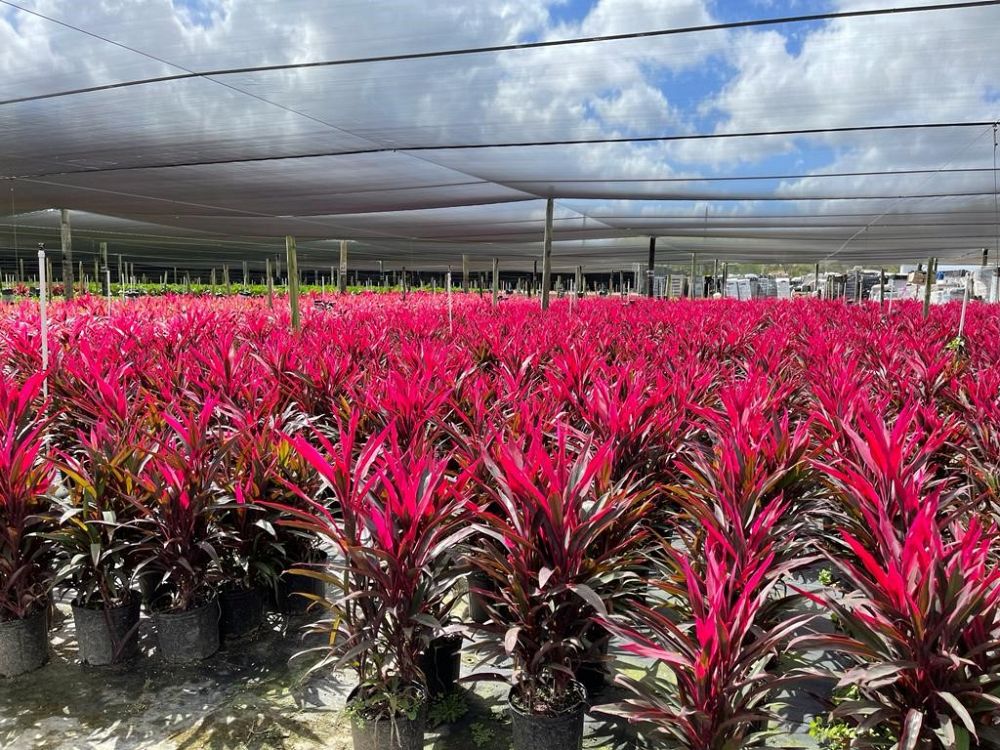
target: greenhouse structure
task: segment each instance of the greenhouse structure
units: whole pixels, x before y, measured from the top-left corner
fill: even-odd
[[[0,0],[0,749],[725,750],[760,748],[963,750],[1000,746],[1000,0],[428,0]]]

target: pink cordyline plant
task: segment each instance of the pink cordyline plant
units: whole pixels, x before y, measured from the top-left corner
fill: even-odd
[[[833,611],[844,634],[809,638],[808,643],[851,653],[858,666],[838,676],[840,685],[858,688],[859,698],[841,704],[833,713],[855,724],[862,738],[879,725],[889,727],[902,748],[913,748],[925,743],[944,748],[995,745],[1000,739],[1000,699],[1000,658],[995,639],[1000,630],[1000,573],[991,544],[997,533],[996,525],[970,512],[969,498],[954,477],[941,477],[930,459],[951,431],[924,435],[910,407],[901,412],[891,430],[872,411],[862,415],[858,433],[848,432],[855,450],[838,458],[834,465],[820,467],[831,480],[835,501],[842,509],[842,528],[829,537],[822,551],[855,590],[843,599],[812,597]]]
[[[26,618],[47,603],[50,551],[38,534],[47,530],[51,520],[46,518],[49,508],[46,496],[53,477],[51,466],[45,461],[45,430],[48,422],[41,397],[43,374],[29,377],[21,386],[0,376],[0,621]]]
[[[189,400],[173,404],[171,410],[162,414],[165,427],[150,448],[150,457],[143,470],[137,494],[131,500],[138,513],[137,525],[142,533],[142,540],[138,546],[138,572],[151,578],[158,608],[181,612],[186,611],[210,599],[219,576],[219,557],[222,545],[220,530],[215,521],[223,495],[222,482],[229,444],[219,425],[218,401],[210,398],[202,403]]]
[[[490,638],[480,645],[487,655],[507,655],[514,660],[513,680],[516,698],[531,713],[559,712],[580,700],[573,690],[574,672],[588,655],[583,651],[596,614],[617,608],[633,592],[634,570],[642,561],[647,531],[642,521],[649,510],[648,493],[635,487],[629,478],[614,483],[609,479],[614,450],[608,442],[596,447],[582,440],[568,427],[558,425],[551,441],[536,425],[528,433],[523,447],[502,435],[493,440],[488,454],[482,457],[488,476],[480,489],[486,503],[476,513],[475,528],[480,533],[468,556],[469,562],[496,586],[492,591],[480,590],[494,616],[478,629]]]
[[[323,489],[317,499],[300,492],[306,506],[273,505],[287,516],[282,524],[315,534],[334,547],[335,555],[325,569],[303,568],[294,572],[324,581],[328,596],[309,595],[330,616],[310,629],[326,636],[328,643],[314,669],[330,666],[354,671],[360,684],[353,706],[365,719],[386,719],[411,710],[420,702],[425,678],[420,670],[419,657],[442,627],[439,615],[450,607],[449,599],[454,597],[453,576],[445,562],[454,549],[472,532],[466,514],[465,484],[446,475],[447,459],[401,448],[392,425],[359,445],[357,413],[341,426],[336,444],[317,433],[312,440],[297,436],[290,442],[323,480]]]
[[[654,608],[637,602],[629,615],[601,619],[602,623],[622,640],[625,651],[662,665],[668,673],[641,680],[620,673],[615,680],[633,695],[618,703],[601,706],[596,710],[625,718],[645,726],[652,742],[694,750],[730,750],[761,745],[767,734],[759,729],[772,718],[771,707],[781,689],[795,683],[796,675],[779,676],[767,670],[775,656],[784,651],[791,634],[811,621],[808,614],[792,616],[772,625],[764,621],[768,598],[776,584],[774,550],[739,561],[722,537],[710,535],[703,548],[699,569],[693,568],[685,552],[665,543],[660,555],[666,564],[658,586],[670,595],[667,605]]]

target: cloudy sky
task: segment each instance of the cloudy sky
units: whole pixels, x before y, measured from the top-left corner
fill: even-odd
[[[308,235],[398,239],[468,235],[473,222],[493,238],[536,231],[540,196],[555,195],[567,228],[598,239],[649,225],[662,234],[709,214],[712,228],[725,235],[723,219],[856,214],[872,217],[895,214],[973,212],[981,219],[993,210],[992,127],[527,148],[432,150],[441,145],[728,133],[901,124],[995,121],[1000,113],[1000,6],[812,22],[473,55],[218,75],[26,101],[13,100],[129,81],[205,71],[355,58],[709,25],[750,19],[899,6],[898,0],[432,0],[15,0],[0,5],[0,176],[17,177],[10,206],[19,214],[58,206],[201,231],[259,234],[285,229]],[[949,242],[974,245],[985,241],[965,225]],[[921,170],[919,174],[819,177],[815,174]],[[279,218],[307,217],[295,226]]]

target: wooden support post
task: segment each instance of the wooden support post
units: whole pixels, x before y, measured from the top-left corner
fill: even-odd
[[[62,279],[64,287],[64,296],[66,300],[72,300],[74,296],[74,274],[72,250],[72,241],[69,211],[65,209],[61,209],[60,217],[60,223],[62,258]]]
[[[932,257],[928,259],[927,269],[925,277],[925,285],[923,307],[923,317],[927,318],[929,314],[929,310],[932,285],[932,280],[935,270],[935,259]]]
[[[269,308],[273,310],[274,305],[273,296],[273,283],[270,259],[268,256],[265,260],[265,271]]]
[[[697,270],[697,253],[692,253],[691,269],[689,295],[689,299],[694,299],[696,296],[695,282]]]
[[[347,240],[341,240],[340,245],[340,258],[338,284],[339,293],[344,294],[347,292],[348,272],[348,244]]]
[[[546,311],[549,307],[549,288],[551,284],[551,264],[552,246],[554,203],[554,198],[548,198],[546,204],[545,223],[543,241],[541,304],[541,309]]]
[[[492,304],[494,308],[497,307],[499,300],[499,259],[495,256],[492,260]]]
[[[650,298],[654,296],[655,259],[656,251],[656,237],[649,237],[649,244],[646,277],[646,296]]]
[[[289,303],[290,305],[292,327],[294,331],[300,331],[299,294],[299,277],[297,259],[296,241],[294,236],[288,235],[285,237],[287,258]]]

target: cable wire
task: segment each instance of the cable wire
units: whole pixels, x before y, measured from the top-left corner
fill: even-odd
[[[154,77],[61,91],[0,101],[0,105],[62,97],[193,78],[390,62],[397,62],[540,49],[587,44],[640,39],[798,23],[978,8],[1000,5],[1000,0],[970,0],[961,2],[820,13],[746,20],[606,35],[429,51],[258,66],[251,66],[186,72],[182,74]],[[121,43],[77,27],[71,24],[23,7],[10,0],[0,0],[5,5],[88,35],[132,52],[156,59],[152,56]]]

